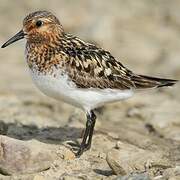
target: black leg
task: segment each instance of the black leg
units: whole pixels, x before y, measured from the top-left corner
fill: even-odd
[[[92,138],[94,130],[95,122],[96,124],[96,116],[94,112],[92,110],[91,112],[91,117],[92,125],[89,133],[89,137],[86,145],[86,150],[89,150],[91,146]]]
[[[83,152],[89,149],[90,149],[91,145],[92,138],[95,124],[96,118],[96,116],[93,111],[89,111],[91,112],[87,113],[87,118],[86,127],[82,142],[80,146],[80,148],[77,153],[77,156],[79,156],[83,154]]]

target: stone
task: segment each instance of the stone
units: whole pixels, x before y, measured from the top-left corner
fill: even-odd
[[[72,160],[76,158],[75,154],[69,149],[68,148],[64,149],[64,150],[62,154],[63,154],[63,159],[66,160]]]
[[[43,176],[39,175],[35,175],[37,176],[34,176],[33,180],[45,180]]]
[[[133,145],[127,144],[121,142],[121,145],[119,145],[118,149],[112,149],[107,153],[106,160],[109,166],[113,171],[115,174],[120,175],[126,175],[130,173],[139,172],[143,172],[148,171],[149,173],[158,171],[164,169],[171,168],[172,164],[169,160],[165,158],[163,153],[160,151],[152,152],[148,150],[141,149]]]
[[[49,169],[54,158],[51,152],[46,146],[46,145],[37,141],[33,140],[27,141],[23,141],[4,136],[0,135],[0,173],[6,175],[23,174],[27,174],[32,173],[39,172]]]
[[[150,176],[149,178],[148,174],[144,173],[139,173],[141,174],[132,174],[124,176],[119,176],[113,180],[150,180]]]

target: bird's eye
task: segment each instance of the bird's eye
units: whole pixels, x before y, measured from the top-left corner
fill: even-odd
[[[43,24],[44,23],[40,20],[39,19],[36,23],[37,28],[38,27],[41,27]]]

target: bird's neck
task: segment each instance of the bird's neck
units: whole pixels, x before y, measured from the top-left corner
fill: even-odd
[[[54,38],[54,40],[48,43],[36,43],[27,41],[26,48],[26,58],[28,65],[30,69],[40,71],[44,71],[44,69],[49,69],[49,70],[53,68],[54,65],[55,67],[57,63],[58,64],[64,66],[61,64],[67,64],[67,61],[69,61],[71,56],[74,57],[76,54],[76,46],[79,48],[82,42],[78,39],[68,34],[64,34],[64,36],[59,36]]]
[[[55,58],[54,58],[57,53],[58,50],[56,46],[56,49],[54,44],[38,43],[28,43],[27,41],[26,48],[26,57],[27,63],[29,67],[31,70],[36,71],[43,72],[45,70],[50,70],[50,69],[55,62]]]

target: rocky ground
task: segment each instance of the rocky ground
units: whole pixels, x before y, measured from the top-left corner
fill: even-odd
[[[108,105],[96,111],[98,117],[93,140],[92,149],[76,159],[69,143],[80,142],[85,124],[85,115],[81,111],[61,102],[57,102],[41,94],[33,85],[28,73],[23,56],[24,48],[24,42],[20,42],[0,51],[0,150],[0,179],[4,180],[15,179],[29,180],[60,179],[115,179],[122,180],[131,179],[135,180],[162,179],[180,179],[180,96],[179,92],[180,84],[170,88],[138,93],[136,96],[126,101]],[[86,40],[97,43],[111,51],[113,55],[134,71],[159,76],[180,79],[180,17],[179,13],[180,1],[176,0],[138,0],[115,0],[111,1],[99,0],[84,1],[80,0],[75,1],[55,0],[50,4],[48,0],[40,1],[11,1],[0,0],[0,43],[4,42],[21,28],[22,19],[27,13],[39,9],[46,9],[54,12],[60,19],[66,30],[81,37]]]

